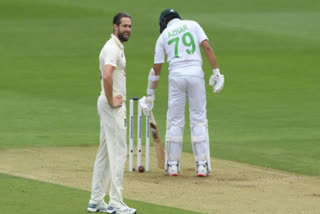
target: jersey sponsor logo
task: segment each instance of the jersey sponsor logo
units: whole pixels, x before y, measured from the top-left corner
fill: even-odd
[[[187,25],[184,25],[175,29],[170,32],[168,32],[168,39],[179,34],[188,30]]]

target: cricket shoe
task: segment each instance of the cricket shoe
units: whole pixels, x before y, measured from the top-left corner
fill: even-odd
[[[108,205],[108,204],[103,201],[98,204],[95,204],[89,203],[88,208],[88,212],[92,212],[90,213],[97,212],[113,214],[116,214],[116,210],[113,207],[109,206]]]
[[[112,207],[112,210],[113,208],[116,212],[114,213],[119,214],[136,214],[136,209],[128,207],[126,204],[122,203],[121,207],[117,208],[116,207]]]
[[[208,166],[207,161],[198,161],[196,162],[197,168],[197,176],[200,177],[207,177],[208,175]]]
[[[168,163],[167,172],[169,176],[177,176],[179,175],[178,168],[179,170],[179,166],[178,161],[168,161]]]

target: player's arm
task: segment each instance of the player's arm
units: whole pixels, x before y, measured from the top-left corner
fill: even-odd
[[[140,105],[142,108],[144,114],[147,115],[149,114],[149,111],[151,111],[153,107],[155,98],[155,90],[159,82],[161,67],[162,67],[162,63],[155,63],[153,67],[152,69],[151,67],[148,77],[148,81],[147,96],[140,99]]]
[[[220,74],[220,70],[219,70],[215,54],[210,45],[207,39],[204,39],[200,44],[203,49],[208,60],[213,70],[213,74],[211,76],[209,80],[209,85],[214,87],[213,88],[214,93],[217,93],[222,90],[222,89],[224,85],[224,75]]]
[[[212,68],[213,69],[217,69],[218,67],[216,58],[215,54],[208,41],[209,40],[205,40],[200,43],[202,44],[200,44],[203,49],[207,59],[208,59],[209,62]]]
[[[159,82],[161,69],[162,65],[162,63],[155,63],[153,67],[152,69],[151,67],[148,77],[148,84],[147,93],[148,97],[153,97],[154,100],[155,90]]]
[[[147,91],[148,96],[150,96],[154,95],[155,89],[156,89],[159,82],[160,74],[162,66],[165,60],[165,52],[163,43],[163,38],[161,35],[157,40],[155,48],[154,63],[153,68],[150,70],[148,78],[148,93]]]
[[[154,64],[153,69],[155,73],[155,76],[158,76],[159,78],[161,70],[162,66],[162,63],[158,63],[160,64]],[[158,79],[154,81],[153,83],[153,87],[154,91],[156,89],[159,82],[159,79]]]
[[[117,97],[113,97],[113,76],[114,66],[107,64],[105,65],[104,66],[104,70],[102,78],[103,78],[103,83],[106,99],[107,97],[108,102],[111,107],[120,107],[122,104],[122,96],[120,95],[115,96]]]
[[[154,66],[150,69],[148,77],[148,79],[147,96],[140,99],[140,103],[143,111],[147,116],[148,112],[152,110],[155,98],[155,90],[159,82],[161,69],[162,65],[164,61],[165,55],[162,44],[161,39],[161,35],[157,40],[156,44],[154,60]]]

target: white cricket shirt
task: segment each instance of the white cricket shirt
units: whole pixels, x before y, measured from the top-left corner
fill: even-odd
[[[106,42],[100,53],[99,58],[99,64],[100,74],[102,75],[104,69],[104,65],[111,65],[115,67],[114,71],[113,72],[113,96],[121,95],[123,99],[123,101],[126,101],[126,72],[125,74],[126,61],[124,51],[124,46],[117,37],[113,34],[111,34],[111,38]],[[101,95],[105,95],[103,83],[103,79],[101,77]]]
[[[194,21],[188,20],[172,19],[168,24],[165,30],[161,34],[158,39],[156,43],[154,59],[154,64],[165,63],[165,55],[167,55],[167,61],[169,64],[169,68],[170,74],[183,75],[188,75],[203,76],[202,65],[202,60],[200,48],[200,43],[203,41],[208,39],[204,31],[198,23]]]

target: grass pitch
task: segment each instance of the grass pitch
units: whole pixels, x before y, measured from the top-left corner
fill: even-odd
[[[96,109],[96,100],[100,90],[98,68],[98,55],[102,46],[112,32],[112,16],[121,10],[130,13],[133,17],[132,36],[126,46],[127,68],[127,85],[128,97],[145,95],[149,70],[153,63],[154,45],[159,34],[158,17],[163,8],[174,7],[184,19],[195,19],[204,28],[217,55],[219,66],[226,79],[224,90],[219,94],[213,94],[211,89],[207,86],[208,114],[211,149],[211,154],[215,157],[316,176],[320,175],[319,114],[320,100],[318,95],[320,74],[318,63],[320,55],[320,2],[311,0],[302,1],[292,0],[272,0],[216,1],[206,0],[199,2],[142,0],[115,2],[100,0],[70,0],[66,1],[50,0],[1,0],[0,5],[0,122],[0,148],[15,147],[31,147],[92,145],[98,143],[99,125]],[[89,193],[68,188],[0,175],[0,189],[2,194],[0,210],[4,213],[84,213]],[[164,139],[167,102],[167,72],[164,66],[157,92],[154,112]],[[180,213],[177,209],[165,208],[134,201],[128,204],[138,208],[140,213]],[[186,119],[184,151],[191,152],[189,125]],[[204,59],[205,78],[208,82],[211,70],[208,64]]]
[[[58,213],[63,214],[71,214],[88,213],[85,206],[88,202],[88,198],[89,192],[75,189],[58,185],[45,183],[27,179],[23,179],[16,177],[0,174],[0,185],[1,193],[5,195],[5,197],[1,197],[0,201],[2,213],[11,214],[17,213],[24,214],[54,214]],[[140,214],[154,213],[156,214],[165,213],[172,214],[199,213],[180,209],[167,207],[131,200],[126,200],[127,205],[136,208]]]
[[[96,100],[100,90],[98,70],[98,54],[102,46],[112,32],[112,16],[119,11],[125,11],[133,15],[132,37],[126,46],[128,97],[145,95],[148,71],[152,65],[155,41],[159,34],[158,15],[162,9],[170,6],[176,8],[184,19],[194,19],[203,26],[218,57],[219,66],[226,79],[225,89],[216,96],[207,86],[208,116],[212,155],[216,157],[255,164],[290,171],[313,175],[320,175],[319,164],[320,149],[319,114],[318,83],[319,75],[317,62],[319,58],[320,41],[319,13],[320,3],[311,0],[302,2],[296,1],[258,1],[248,0],[240,2],[232,0],[226,1],[202,1],[200,6],[197,2],[171,1],[156,2],[152,1],[125,1],[122,5],[101,0],[94,1],[80,0],[76,1],[38,0],[27,1],[15,0],[3,0],[0,4],[2,11],[0,15],[0,55],[1,59],[0,70],[0,115],[1,119],[0,147],[56,146],[65,145],[89,145],[98,143],[98,119],[96,111]],[[163,137],[165,132],[165,120],[167,101],[167,72],[164,68],[161,77],[161,82],[156,94],[155,114]],[[186,120],[184,151],[191,152],[189,125]],[[207,82],[211,71],[208,63],[204,60],[205,77]]]

